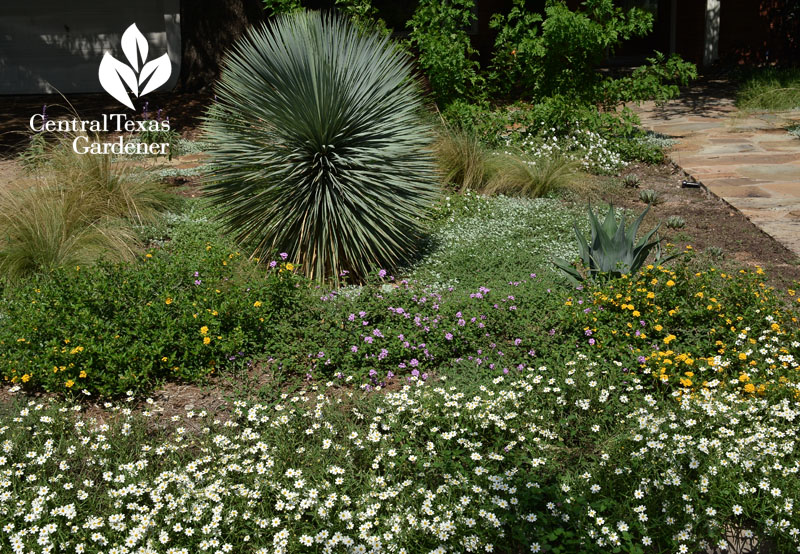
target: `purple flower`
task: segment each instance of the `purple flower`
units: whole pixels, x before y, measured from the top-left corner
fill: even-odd
[[[445,334],[445,336],[446,340],[451,341],[453,339],[453,335],[449,332]]]
[[[199,280],[200,279],[194,281],[194,284],[199,286],[202,282],[203,281]]]
[[[592,331],[590,329],[586,329],[588,330],[585,330],[585,334],[586,336],[590,336],[592,335]]]
[[[197,271],[195,271],[194,274],[195,277],[199,277],[199,272]]]
[[[556,329],[552,329],[549,331],[549,335],[552,336],[554,336],[556,331],[554,330]]]
[[[384,278],[386,276],[387,272],[385,270],[381,269],[378,273],[378,274],[380,278]]]
[[[643,356],[639,356],[637,359],[637,361],[641,364],[647,363],[646,362],[646,358]]]
[[[370,344],[372,344],[374,339],[370,336],[366,336],[365,338],[364,336],[364,342],[366,342]]]
[[[589,344],[592,345],[596,344],[595,343],[595,339],[591,338],[589,340]]]
[[[270,261],[269,265],[272,269],[273,268],[277,266],[277,262],[275,261]]]
[[[392,371],[388,371],[386,376],[387,378],[388,379],[392,379],[395,375]]]
[[[358,347],[356,345],[352,345],[351,348],[351,352],[355,353],[358,352]]]
[[[415,369],[411,371],[412,376],[417,377],[421,374],[420,373],[417,369]]]
[[[423,372],[421,376],[422,380],[427,380],[428,376],[428,374]]]
[[[281,259],[285,261],[288,257],[288,254],[284,252],[285,253],[281,253],[278,255],[282,258]]]
[[[320,358],[324,357],[324,353],[325,352],[321,351],[319,353],[318,351],[317,357]]]

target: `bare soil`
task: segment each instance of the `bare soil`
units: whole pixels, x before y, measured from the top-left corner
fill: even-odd
[[[723,267],[759,266],[764,269],[770,282],[774,286],[786,288],[800,280],[800,260],[796,255],[752,223],[738,210],[719,197],[702,188],[684,188],[681,183],[690,178],[677,165],[670,163],[659,165],[637,165],[629,167],[622,175],[632,174],[639,178],[639,186],[634,188],[624,188],[619,177],[600,177],[598,185],[601,199],[639,214],[648,205],[639,199],[640,190],[651,189],[657,191],[660,201],[651,207],[642,224],[642,230],[648,230],[661,223],[659,235],[680,248],[690,245],[699,255],[707,255],[715,265]],[[670,216],[681,216],[686,222],[682,229],[668,229],[665,223]],[[717,256],[710,247],[721,248],[722,256]]]

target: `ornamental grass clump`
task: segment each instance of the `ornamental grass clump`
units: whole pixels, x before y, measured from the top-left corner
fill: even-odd
[[[111,154],[77,154],[72,147],[72,140],[76,135],[69,135],[44,146],[36,166],[31,166],[31,172],[13,186],[0,191],[0,281],[15,282],[36,273],[47,273],[57,268],[91,264],[100,259],[111,261],[132,260],[138,246],[134,229],[138,225],[156,223],[164,210],[175,202],[153,173],[120,161],[113,161]]]
[[[254,256],[265,258],[273,251],[285,251],[307,276],[319,281],[329,278],[338,281],[345,270],[354,278],[364,277],[372,267],[395,267],[413,257],[421,230],[418,224],[436,197],[436,175],[432,152],[432,130],[421,120],[422,96],[411,72],[411,60],[387,38],[375,32],[366,32],[336,14],[301,12],[278,17],[270,24],[250,31],[231,52],[216,88],[218,100],[204,117],[209,156],[215,171],[206,182],[206,191],[222,208],[222,220]]]

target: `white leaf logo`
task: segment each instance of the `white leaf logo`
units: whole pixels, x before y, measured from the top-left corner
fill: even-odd
[[[139,97],[149,93],[166,83],[171,73],[171,63],[167,53],[147,63],[147,57],[149,48],[146,38],[138,29],[134,22],[123,34],[121,40],[121,46],[129,65],[118,60],[106,52],[101,62],[98,74],[101,85],[111,96],[131,109],[135,109],[130,97],[128,91]]]

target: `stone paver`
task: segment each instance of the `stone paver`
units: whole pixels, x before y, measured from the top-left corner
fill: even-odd
[[[637,108],[643,127],[680,140],[669,154],[672,160],[709,190],[742,212],[753,223],[800,256],[800,140],[791,138],[783,128],[790,122],[800,122],[800,110],[788,112],[743,116],[735,109],[732,88],[723,81],[708,81],[663,106],[647,103]]]

